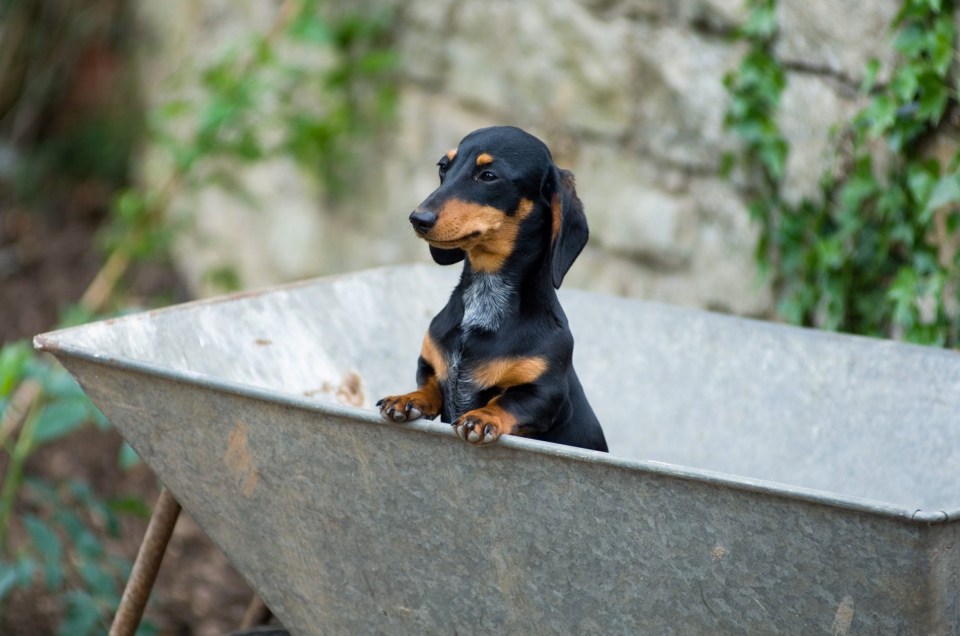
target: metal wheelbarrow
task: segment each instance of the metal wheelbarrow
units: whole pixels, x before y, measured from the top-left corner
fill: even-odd
[[[393,426],[381,420],[371,405],[378,397],[410,387],[423,332],[455,283],[456,273],[434,267],[409,266],[374,270],[183,305],[40,335],[35,345],[56,355],[289,630],[299,634],[367,633],[960,634],[960,356],[953,352],[813,331],[577,291],[560,293],[576,339],[575,365],[610,442],[610,455],[513,437],[479,449],[461,442],[445,423],[425,421]]]

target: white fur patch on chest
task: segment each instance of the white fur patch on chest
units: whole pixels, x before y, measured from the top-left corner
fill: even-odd
[[[514,290],[513,285],[497,274],[478,273],[474,274],[471,284],[462,292],[464,312],[460,325],[464,333],[473,330],[496,331],[500,327],[509,308],[510,300]],[[444,386],[446,404],[451,422],[468,410],[480,389],[470,378],[468,362],[462,358],[461,342],[446,354],[447,376]]]
[[[491,331],[496,331],[502,322],[508,308],[509,301],[513,291],[513,286],[501,276],[495,274],[476,272],[470,284],[463,292],[464,314],[460,325],[464,331],[476,328]]]

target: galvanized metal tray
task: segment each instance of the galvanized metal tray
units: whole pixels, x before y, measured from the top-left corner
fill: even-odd
[[[574,291],[561,293],[576,339],[575,364],[611,445],[610,455],[511,437],[483,449],[466,445],[442,422],[384,423],[371,406],[382,395],[411,389],[422,333],[456,282],[452,270],[414,266],[374,270],[164,309],[41,335],[35,345],[55,354],[293,633],[503,633],[956,634],[960,628],[960,425],[960,356],[952,352],[831,334]]]

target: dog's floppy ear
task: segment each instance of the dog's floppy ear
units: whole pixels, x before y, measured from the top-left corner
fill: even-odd
[[[569,171],[554,167],[547,178],[543,189],[552,210],[551,276],[554,287],[559,288],[565,275],[587,242],[589,232],[586,218],[582,204],[576,192],[574,175]]]
[[[451,265],[463,261],[465,257],[465,251],[459,248],[447,249],[438,248],[431,245],[429,248],[432,256],[435,262],[440,265]]]

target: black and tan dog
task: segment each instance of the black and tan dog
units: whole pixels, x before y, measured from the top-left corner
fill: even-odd
[[[608,449],[600,426],[572,366],[573,339],[555,290],[587,241],[589,228],[570,172],[556,168],[548,149],[540,140],[515,127],[493,127],[474,131],[439,161],[440,186],[409,216],[416,233],[428,243],[434,260],[443,266],[465,261],[461,278],[448,303],[431,323],[423,342],[417,373],[418,389],[410,394],[385,397],[377,403],[384,418],[396,422],[441,416],[443,421],[452,423],[459,436],[471,443],[486,444],[506,433],[601,451]]]

